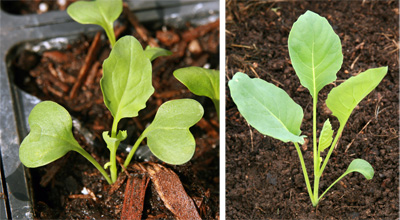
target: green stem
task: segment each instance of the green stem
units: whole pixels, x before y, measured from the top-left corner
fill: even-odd
[[[346,123],[345,121],[344,123],[340,124],[340,126],[333,142],[324,160],[324,162],[320,170],[319,175],[320,176],[321,176],[328,162],[333,150],[335,147],[341,135],[343,130]]]
[[[317,109],[318,93],[316,94],[314,94],[313,99],[313,152],[314,172],[314,202],[315,200],[317,204],[318,203],[319,179],[320,178],[319,171],[319,156],[317,146]]]
[[[126,168],[129,164],[133,156],[139,145],[146,136],[145,137],[146,129],[139,137],[132,148],[126,159],[124,163],[124,165]]]
[[[110,151],[110,171],[111,177],[113,184],[116,180],[118,175],[117,174],[116,156],[116,152],[120,141],[116,141],[111,143],[107,143],[107,147]],[[117,129],[118,121],[114,120],[116,119],[114,118],[112,126],[111,134],[111,138],[116,138],[117,136]]]
[[[327,188],[319,198],[318,201],[322,199],[321,198],[328,192],[328,190],[345,176],[349,173],[345,173],[343,174],[334,182]]]
[[[83,156],[93,164],[100,172],[105,178],[110,185],[113,183],[112,181],[105,170],[103,168],[91,155],[82,148],[79,145],[79,149],[78,147],[74,149],[74,150]]]
[[[111,47],[115,47],[114,46],[116,42],[113,26],[113,23],[109,24],[108,24],[104,27],[102,28],[104,29],[109,40],[111,45]]]
[[[220,107],[219,103],[219,99],[212,99],[214,105],[216,109],[217,115],[219,116]]]
[[[310,198],[313,205],[314,206],[316,206],[317,203],[314,200],[314,198],[312,190],[309,179],[305,164],[302,154],[302,153],[298,144],[299,143],[294,142],[295,147],[297,151],[300,161],[303,172],[304,177],[306,184],[307,190]]]

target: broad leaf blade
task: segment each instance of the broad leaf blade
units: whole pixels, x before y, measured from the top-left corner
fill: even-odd
[[[374,170],[370,163],[362,159],[354,159],[350,164],[348,168],[342,176],[344,176],[352,172],[357,172],[362,174],[365,178],[369,180],[373,178],[374,174]]]
[[[73,3],[68,7],[67,12],[74,20],[82,24],[96,24],[101,26],[105,29],[111,24],[118,18],[122,11],[122,0],[97,0],[95,1],[78,1]]]
[[[239,111],[247,121],[251,125],[261,133],[275,138],[285,142],[297,142],[303,145],[304,141],[304,136],[299,136],[301,132],[300,128],[303,117],[303,109],[291,99],[285,91],[272,84],[260,79],[250,79],[246,74],[238,72],[234,76],[228,83],[233,100],[237,106]]]
[[[152,69],[150,60],[145,56],[141,44],[133,36],[127,36],[118,40],[107,59],[103,62],[103,76],[100,82],[105,104],[112,114],[114,118],[118,121],[122,118],[129,117],[133,117],[137,116],[139,111],[144,108],[147,101],[154,91],[152,84]]]
[[[350,78],[338,86],[332,89],[328,96],[326,101],[327,107],[331,110],[333,115],[336,116],[341,124],[345,124],[353,110],[363,98],[367,96],[371,91],[377,87],[386,74],[388,69],[387,67],[382,67],[378,68],[370,69],[356,76]]]
[[[311,11],[307,11],[306,13],[300,16],[291,29],[288,40],[289,53],[291,61],[296,73],[300,80],[301,84],[309,90],[314,99],[320,90],[326,85],[336,80],[336,74],[342,66],[343,58],[340,40],[326,19]]]
[[[198,122],[203,117],[203,108],[197,101],[190,99],[181,99],[169,101],[160,106],[154,120],[148,128],[143,133],[147,138],[147,143],[153,154],[163,161],[168,163],[177,165],[185,163],[191,159],[195,150],[195,140],[189,130],[189,128]]]
[[[157,58],[161,56],[167,56],[172,55],[172,52],[168,50],[162,48],[154,47],[147,46],[144,52],[147,57],[152,61]]]
[[[45,101],[36,105],[31,112],[28,120],[31,130],[27,137],[22,142],[19,151],[19,156],[22,163],[28,167],[33,168],[45,165],[58,159],[65,155],[68,152],[77,148],[81,148],[73,136],[72,131],[72,121],[68,112],[61,106],[51,101]]]
[[[182,68],[174,71],[174,76],[187,87],[190,91],[196,95],[201,96],[205,96],[211,99],[214,103],[214,104],[218,110],[219,108],[219,71],[215,70],[207,69],[199,67],[185,67],[187,68]]]
[[[319,143],[318,148],[321,153],[323,151],[331,145],[333,138],[332,138],[334,130],[333,132],[331,124],[329,120],[330,119],[327,119],[324,124],[319,138]]]

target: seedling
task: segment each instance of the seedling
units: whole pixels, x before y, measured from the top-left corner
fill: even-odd
[[[120,142],[127,138],[127,131],[117,129],[118,122],[123,118],[136,117],[141,109],[145,108],[145,104],[154,91],[152,84],[152,73],[151,60],[166,53],[159,53],[163,50],[150,50],[144,51],[139,41],[130,35],[118,40],[112,49],[110,54],[103,64],[103,76],[100,82],[105,104],[114,118],[111,132],[103,131],[103,137],[110,152],[110,161],[103,166],[110,169],[111,176],[77,143],[72,134],[72,123],[70,115],[62,106],[50,101],[40,102],[32,111],[28,120],[31,130],[27,137],[22,141],[19,153],[21,162],[26,166],[32,168],[42,166],[60,158],[70,151],[76,151],[89,160],[101,173],[110,185],[117,180],[116,152]],[[195,139],[188,129],[199,121],[203,115],[203,108],[197,101],[190,99],[181,99],[167,102],[160,106],[154,120],[143,132],[137,140],[125,161],[124,166],[128,166],[137,148],[143,139],[147,137],[147,144],[155,156],[168,163],[176,165],[186,163],[193,156],[195,149]]]
[[[371,165],[363,159],[356,159],[351,162],[347,170],[319,196],[319,181],[331,155],[342,133],[346,123],[351,113],[361,100],[369,94],[381,81],[387,73],[388,67],[383,67],[371,69],[350,78],[331,90],[327,97],[326,104],[340,123],[338,130],[333,140],[333,132],[329,119],[325,122],[319,137],[319,142],[317,146],[317,104],[319,91],[325,86],[336,80],[336,75],[342,64],[343,58],[340,40],[326,19],[311,11],[307,11],[294,23],[288,39],[289,54],[296,73],[302,85],[308,89],[313,99],[313,151],[314,173],[314,189],[312,190],[303,157],[299,145],[304,143],[305,136],[301,134],[300,126],[303,119],[303,109],[293,101],[285,91],[272,84],[260,79],[250,79],[246,74],[237,72],[228,84],[230,89],[232,98],[246,121],[261,133],[283,141],[294,143],[302,168],[308,193],[313,206],[317,206],[318,203],[330,188],[346,175],[352,172],[359,172],[369,180],[373,177],[374,171]],[[329,147],[329,150],[324,159],[319,154]]]
[[[217,114],[219,114],[219,70],[212,70],[204,68],[198,67],[186,67],[174,71],[173,75],[189,89],[193,94],[200,96],[206,96],[212,100],[217,111]]]

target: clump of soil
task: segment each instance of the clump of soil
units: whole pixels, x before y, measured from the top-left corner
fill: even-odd
[[[348,219],[352,218],[395,219],[399,217],[399,164],[398,131],[399,51],[399,15],[398,2],[394,1],[314,1],[292,2],[251,2],[227,1],[226,43],[227,47],[227,82],[238,71],[246,73],[252,77],[258,77],[272,83],[286,91],[304,110],[304,119],[301,127],[302,133],[311,139],[301,147],[312,185],[312,102],[310,94],[300,83],[291,65],[287,45],[288,35],[295,20],[308,9],[327,18],[342,41],[344,62],[338,75],[337,85],[350,77],[368,69],[388,65],[388,73],[379,86],[359,104],[350,117],[339,142],[331,157],[320,183],[320,194],[346,170],[351,161],[356,158],[363,158],[371,163],[375,171],[374,179],[368,181],[361,174],[355,173],[348,175],[330,190],[316,208],[312,207],[306,188],[299,160],[293,144],[286,144],[270,137],[266,137],[248,125],[235,106],[227,88],[226,105],[226,217],[234,219]],[[318,110],[318,133],[327,117],[332,122],[334,130],[338,128],[338,120],[329,113],[324,103],[328,93],[335,85],[328,85],[320,92]]]
[[[118,159],[122,164],[127,155],[125,147],[133,144],[148,124],[152,121],[159,106],[169,100],[181,98],[192,98],[198,100],[203,106],[205,110],[204,118],[191,129],[196,141],[196,151],[192,160],[182,166],[173,166],[165,164],[153,157],[146,159],[160,163],[178,175],[187,193],[196,203],[199,214],[205,219],[218,219],[219,189],[218,116],[211,100],[193,95],[188,89],[173,77],[172,72],[181,67],[206,65],[213,69],[218,69],[219,65],[215,61],[219,54],[219,38],[218,21],[194,28],[189,23],[182,29],[167,27],[148,30],[146,25],[140,24],[126,7],[123,16],[126,20],[120,20],[115,29],[116,36],[133,35],[145,46],[149,44],[171,50],[173,55],[156,59],[153,63],[153,84],[155,92],[137,118],[120,120],[119,128],[128,130],[128,137],[118,153]],[[111,130],[112,116],[104,104],[99,82],[102,75],[101,64],[111,51],[104,33],[98,33],[96,37],[83,35],[74,40],[63,50],[54,50],[37,53],[30,51],[23,51],[12,63],[11,69],[16,83],[20,88],[44,100],[53,100],[64,106],[81,125],[74,127],[73,132],[79,143],[101,164],[108,162],[109,154],[100,133]],[[110,187],[102,176],[87,160],[73,151],[50,165],[41,168],[31,169],[34,199],[35,218],[114,219],[120,218],[126,182],[125,178],[115,192],[109,195]],[[143,218],[174,218],[173,214],[165,207],[153,185],[150,180],[144,202]],[[94,54],[88,59],[90,53]],[[84,67],[86,72],[82,74]]]

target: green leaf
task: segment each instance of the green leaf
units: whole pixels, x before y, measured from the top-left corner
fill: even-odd
[[[45,165],[54,161],[62,157],[68,152],[72,150],[82,149],[73,136],[72,131],[72,121],[70,115],[63,107],[56,103],[51,101],[45,101],[36,105],[30,113],[28,120],[31,130],[27,137],[22,142],[19,151],[19,156],[22,163],[28,167],[33,168]]]
[[[335,33],[329,23],[326,19],[311,11],[307,11],[306,13],[300,16],[291,29],[288,40],[289,53],[291,61],[296,73],[300,80],[301,84],[309,90],[313,98],[316,98],[320,90],[326,85],[336,80],[336,74],[342,66],[343,58],[341,47],[341,43],[339,37]]]
[[[345,124],[353,110],[363,98],[367,96],[373,89],[375,89],[382,80],[386,74],[388,69],[387,67],[376,68],[370,69],[356,76],[350,78],[338,86],[332,89],[328,96],[326,101],[327,107],[331,110],[333,115],[337,117],[340,123],[341,124]]]
[[[144,52],[147,57],[152,61],[157,58],[161,56],[169,56],[173,54],[171,51],[167,50],[162,48],[154,47],[147,46]]]
[[[330,119],[327,119],[324,124],[319,138],[319,143],[318,148],[320,152],[324,151],[325,149],[329,147],[332,142],[333,138],[332,138],[334,130],[333,132],[331,124],[329,120]]]
[[[238,72],[234,76],[228,83],[233,101],[234,101],[237,106],[239,111],[247,121],[251,125],[261,133],[275,138],[285,142],[291,141],[292,142],[304,143],[304,136],[299,136],[301,132],[300,128],[303,117],[303,109],[291,99],[285,91],[272,84],[260,79],[250,79],[246,74]]]
[[[366,179],[370,180],[373,178],[374,174],[374,170],[370,163],[362,159],[354,159],[350,164],[348,168],[343,175],[344,176],[352,172],[358,172],[362,174]]]
[[[185,163],[191,159],[195,151],[195,140],[189,130],[189,128],[198,122],[202,118],[204,110],[202,106],[197,101],[190,99],[180,99],[166,102],[160,106],[154,120],[142,134],[147,137],[147,143],[152,153],[161,160],[170,164],[178,165]]]
[[[113,29],[113,23],[120,15],[123,9],[122,4],[122,0],[97,0],[95,1],[78,1],[73,3],[67,8],[67,12],[71,18],[78,22],[82,24],[93,24],[100,25],[106,32],[109,39],[110,39],[111,45],[114,45],[115,41],[115,37]]]
[[[185,67],[187,68],[182,68],[174,71],[174,76],[187,87],[190,91],[196,95],[201,96],[206,96],[212,100],[217,110],[219,109],[219,70],[212,70],[199,67]]]
[[[107,59],[103,62],[103,76],[100,82],[105,104],[117,122],[122,118],[129,117],[133,117],[137,116],[139,111],[144,108],[147,101],[154,91],[152,84],[152,69],[150,60],[145,55],[142,47],[138,40],[131,36],[127,36],[118,40]]]

